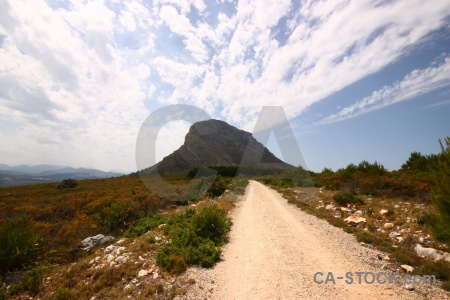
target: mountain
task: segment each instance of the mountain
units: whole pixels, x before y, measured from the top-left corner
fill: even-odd
[[[263,168],[294,168],[291,165],[284,163],[253,137],[251,133],[236,128],[223,121],[212,119],[210,120],[198,122],[192,125],[185,137],[185,142],[180,148],[164,158],[161,162],[143,171],[146,173],[152,173],[169,174],[186,172],[194,168],[202,166],[206,167],[219,166],[235,166],[254,167],[262,163],[268,164]],[[246,158],[243,162],[244,153]]]
[[[106,172],[95,169],[75,168],[65,166],[49,165],[44,164],[38,165],[31,165],[9,166],[4,164],[0,164],[0,187],[31,184],[35,183],[52,182],[59,181],[70,178],[75,179],[86,179],[105,178],[121,176],[121,173],[110,172]]]

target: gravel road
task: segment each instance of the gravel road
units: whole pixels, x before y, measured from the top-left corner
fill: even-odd
[[[416,286],[414,291],[407,290],[403,284],[376,284],[358,283],[358,278],[355,272],[382,272],[383,262],[377,259],[378,252],[360,245],[352,235],[345,233],[342,229],[333,227],[323,220],[307,214],[290,204],[275,191],[255,181],[250,181],[246,195],[234,213],[232,230],[230,234],[230,242],[224,247],[223,260],[212,270],[191,269],[186,276],[195,279],[198,284],[185,295],[185,299],[332,299],[423,299],[427,297],[433,299],[449,299],[448,294],[434,286]],[[325,275],[316,278],[325,281],[328,272],[332,272],[336,283],[318,284],[314,282],[314,275],[318,271]],[[344,282],[346,272],[352,272],[354,283],[349,285]],[[342,275],[343,279],[336,279]]]

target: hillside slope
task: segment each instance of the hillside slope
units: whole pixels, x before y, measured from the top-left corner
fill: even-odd
[[[192,125],[189,131],[186,135],[184,144],[177,150],[166,157],[160,162],[143,172],[154,173],[157,171],[162,174],[178,173],[187,171],[194,168],[202,166],[243,166],[252,167],[261,163],[265,163],[272,168],[291,168],[294,166],[284,163],[253,137],[251,133],[238,129],[220,120],[211,119],[207,121],[198,122]],[[246,160],[242,161],[246,151]]]

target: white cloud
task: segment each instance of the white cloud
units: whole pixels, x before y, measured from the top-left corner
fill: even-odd
[[[382,89],[375,91],[369,96],[349,106],[342,109],[337,113],[326,118],[321,121],[322,124],[331,123],[355,117],[365,113],[391,105],[399,102],[408,100],[424,94],[450,85],[450,77],[447,75],[450,74],[450,57],[445,57],[443,62],[437,66],[429,67],[425,69],[417,69],[406,75],[404,79],[388,86],[384,86]],[[439,104],[442,105],[448,103],[446,102]]]
[[[32,157],[33,162],[44,161],[48,154],[59,163],[67,156],[76,158],[81,165],[108,168],[112,161],[121,165],[114,168],[132,169],[134,162],[134,144],[139,126],[150,109],[169,103],[189,103],[204,109],[213,117],[223,119],[247,130],[252,130],[262,105],[282,105],[290,119],[299,116],[306,108],[349,85],[394,63],[438,29],[449,27],[450,5],[449,1],[303,1],[299,4],[286,1],[240,1],[227,3],[222,12],[216,8],[223,4],[199,0],[189,1],[162,0],[151,3],[140,1],[117,1],[113,4],[99,0],[89,1],[73,0],[67,8],[52,9],[44,0],[28,1],[2,1],[0,5],[0,30],[3,40],[0,50],[0,121],[9,125],[1,128],[2,144],[10,145],[8,149],[0,149],[0,155],[9,161],[16,161],[21,157]],[[352,116],[358,112],[390,104],[388,97],[405,100],[438,88],[443,81],[434,81],[448,73],[447,62],[421,70],[371,96],[381,100],[373,104],[368,100],[342,110],[342,117]],[[35,149],[32,155],[23,149]]]

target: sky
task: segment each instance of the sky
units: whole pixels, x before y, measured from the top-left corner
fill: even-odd
[[[0,163],[12,165],[44,163],[130,172],[136,170],[136,141],[140,127],[152,112],[171,104],[190,104],[203,110],[212,117],[252,133],[263,106],[283,106],[307,167],[316,172],[328,167],[335,170],[363,160],[377,161],[390,170],[399,169],[413,151],[429,154],[440,152],[439,139],[450,135],[450,0],[413,1],[341,0],[321,1],[230,1],[226,0],[82,1],[0,0]],[[183,142],[191,123],[180,120],[168,122],[160,131],[156,143],[157,161],[176,150]],[[267,146],[278,156],[282,156],[273,134]]]

